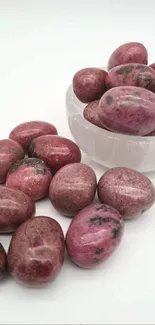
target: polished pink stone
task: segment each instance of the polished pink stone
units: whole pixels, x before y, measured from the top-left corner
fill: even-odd
[[[75,94],[80,101],[86,103],[99,99],[100,99],[103,94],[106,90],[105,85],[105,78],[107,74],[107,72],[102,69],[96,68],[85,68],[80,70],[74,75],[73,80],[73,89]]]
[[[17,161],[10,169],[8,175],[7,173],[6,185],[11,188],[18,189],[30,196],[32,200],[36,201],[46,196],[48,193],[49,186],[52,178],[52,175],[50,170],[45,164],[43,161],[37,158],[25,158],[25,159]]]
[[[79,162],[80,162],[81,158],[81,153],[79,147],[72,141],[66,138],[61,137],[56,135],[45,135],[37,138],[33,140],[29,148],[28,153],[30,157],[37,157],[43,160],[50,169],[51,169],[52,173],[56,173],[60,168],[70,163]]]
[[[39,136],[49,134],[57,134],[57,130],[54,125],[51,124],[47,122],[41,121],[30,121],[21,124],[15,127],[11,132],[9,136],[9,138],[14,140],[21,144],[24,149],[27,149],[33,139],[37,138]]]
[[[73,219],[71,223],[67,232],[66,239],[66,245],[67,251],[72,261],[79,266],[85,268],[94,268],[100,263],[106,260],[115,250],[118,246],[121,240],[123,234],[124,228],[124,222],[121,216],[118,211],[111,207],[103,204],[92,204],[79,212]]]
[[[122,167],[118,167],[107,170],[100,179],[98,185],[98,196],[101,202],[111,206],[118,210],[122,215],[124,219],[128,219],[133,218],[140,214],[151,207],[155,201],[155,189],[153,183],[146,176],[139,172],[128,168]]]
[[[127,86],[132,86],[141,87],[149,90],[155,93],[155,71],[150,67],[146,65],[137,63],[128,63],[130,64],[125,64],[117,66],[110,70],[106,78],[106,83],[107,89],[114,88],[112,87]]]
[[[114,51],[111,55],[108,62],[108,70],[112,69],[114,67],[122,64],[131,63],[136,63],[145,64],[145,66],[148,62],[148,53],[144,45],[138,42],[130,42],[123,44],[114,50]]]
[[[5,182],[6,176],[8,171],[15,162],[20,159],[24,158],[24,156],[25,154],[23,149],[20,144],[19,145],[16,141],[9,139],[3,139],[5,140],[0,140],[0,183],[1,183]]]
[[[8,252],[8,269],[14,278],[21,283],[26,284],[32,286],[40,285],[50,281],[56,278],[60,271],[64,260],[65,247],[63,231],[62,231],[61,227],[57,221],[49,217],[42,216],[38,216],[27,221],[20,226],[12,237]]]
[[[96,176],[93,170],[88,166],[82,163],[72,163],[74,164],[69,164],[60,169],[53,178],[50,185],[49,190],[49,196],[52,203],[55,208],[62,213],[69,216],[73,216],[80,210],[91,203],[93,201],[96,191],[97,183]]]
[[[5,233],[15,231],[16,228],[26,220],[30,218],[34,215],[35,209],[34,203],[33,202],[29,196],[22,192],[18,190],[13,189],[0,185],[0,231],[1,233]]]
[[[142,136],[151,132],[155,127],[155,93],[144,88],[133,86],[118,86],[110,89],[104,94],[100,100],[98,110],[98,115],[103,126],[112,131],[118,133],[122,133],[132,135]]]

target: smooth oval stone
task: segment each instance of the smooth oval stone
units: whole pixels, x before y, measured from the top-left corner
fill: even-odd
[[[51,135],[44,135],[46,136],[41,136],[33,140],[30,146],[28,151],[28,155],[31,157],[35,157],[39,158],[45,162],[46,164],[51,170],[53,174],[57,172],[60,168],[70,163],[79,162],[80,162],[81,158],[81,153],[79,147],[72,141],[66,138],[64,138],[59,136]]]
[[[31,286],[35,286],[40,285],[55,279],[58,275],[61,269],[64,259],[65,248],[63,231],[62,231],[61,227],[57,221],[49,217],[42,216],[38,216],[27,221],[20,226],[12,237],[8,252],[8,269],[14,278],[22,284],[26,284]]]
[[[96,176],[93,170],[88,166],[82,163],[76,163],[72,164],[69,164],[60,169],[53,178],[50,185],[49,190],[49,196],[52,203],[55,208],[62,213],[69,216],[73,216],[75,214],[80,210],[91,203],[93,201],[96,191],[97,183]]]
[[[25,221],[33,216],[35,211],[35,206],[33,202],[29,196],[22,192],[18,190],[13,189],[0,185],[0,233],[4,233],[16,231],[14,230]]]
[[[73,219],[71,223],[67,232],[66,239],[66,245],[67,251],[72,261],[79,266],[85,268],[94,268],[100,263],[106,260],[115,250],[118,246],[121,240],[124,230],[124,222],[121,216],[118,211],[111,207],[106,205],[100,204],[92,204],[79,212]]]
[[[0,244],[0,280],[3,278],[6,272],[7,268],[7,258],[5,250],[1,243]]]
[[[48,194],[49,187],[52,177],[51,171],[50,170],[45,164],[43,161],[37,158],[26,158],[18,161],[12,166],[7,175],[6,184],[8,187],[20,190],[30,196],[32,200],[36,201],[44,197]]]
[[[155,129],[155,93],[152,92],[144,88],[132,86],[121,86],[110,89],[106,92],[102,97],[99,102],[98,115],[103,126],[114,132],[118,133],[122,133],[132,135],[143,135],[147,134],[151,132]]]
[[[5,140],[0,140],[0,183],[6,182],[5,181],[6,177],[9,170],[14,163],[18,160],[24,158],[25,153],[24,152],[23,148],[17,142],[10,139],[3,139]]]
[[[108,71],[114,67],[123,64],[132,63],[136,63],[143,64],[147,65],[148,61],[148,54],[147,50],[144,45],[138,42],[130,42],[123,44],[114,50],[114,51],[111,55],[108,61]]]
[[[81,102],[87,103],[101,98],[101,97],[106,90],[105,83],[105,78],[107,74],[107,72],[102,69],[93,67],[91,68],[86,68],[82,69],[77,72],[76,73],[73,78],[73,89],[76,96]]]
[[[21,144],[21,146],[25,149],[27,149],[30,144],[32,140],[42,135],[51,134],[57,134],[57,130],[54,125],[51,124],[43,121],[28,121],[30,122],[25,122],[17,126],[10,132],[9,137],[9,138],[14,140]]]
[[[128,168],[122,167],[117,167],[106,171],[100,179],[98,183],[98,196],[101,203],[107,204],[113,207],[119,211],[122,215],[124,219],[128,219],[133,218],[147,210],[152,206],[155,201],[155,189],[153,183],[144,175],[137,171]]]
[[[107,89],[120,86],[133,86],[145,88],[153,92],[155,92],[155,71],[150,67],[146,65],[137,63],[129,63],[131,64],[126,64],[117,66],[110,70],[106,78],[106,83]]]

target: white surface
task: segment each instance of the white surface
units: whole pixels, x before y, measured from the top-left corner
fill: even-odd
[[[0,0],[0,108],[1,112],[0,125],[0,138],[7,137],[10,130],[19,123],[27,120],[42,119],[54,123],[57,127],[60,135],[70,136],[65,115],[65,93],[75,71],[85,66],[101,65],[105,64],[111,51],[117,46],[126,41],[141,41],[149,48],[150,63],[155,61],[155,50],[154,39],[155,21],[154,17],[155,7],[155,2],[150,0],[121,0],[117,1],[91,0],[35,0]],[[83,270],[75,267],[66,259],[62,272],[55,282],[44,289],[29,289],[16,284],[12,279],[7,279],[0,284],[0,323],[7,324],[118,324],[140,324],[155,324],[154,302],[155,298],[155,283],[154,279],[155,271],[155,205],[151,210],[136,220],[126,223],[126,232],[121,245],[115,254],[104,264],[96,270]],[[58,215],[49,202],[39,202],[37,206],[37,214],[49,215],[56,218],[62,225],[65,232],[69,223],[68,219]],[[83,157],[83,161],[91,165],[99,176],[104,172],[102,168]],[[0,239],[7,249],[10,240],[10,236],[0,236]],[[149,175],[155,181],[155,174]]]

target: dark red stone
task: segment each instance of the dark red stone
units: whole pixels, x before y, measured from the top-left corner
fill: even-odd
[[[75,94],[80,101],[86,103],[100,99],[103,94],[106,90],[105,85],[105,78],[107,74],[107,72],[102,69],[96,68],[85,68],[80,70],[74,75],[73,80],[73,89]]]

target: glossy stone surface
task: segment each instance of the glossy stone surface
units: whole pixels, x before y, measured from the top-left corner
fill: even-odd
[[[79,162],[80,162],[81,158],[81,153],[79,148],[73,141],[69,140],[69,139],[54,135],[44,135],[46,136],[41,136],[33,140],[29,148],[28,153],[30,157],[36,157],[42,159],[51,170],[53,174],[57,172],[60,168],[70,163]]]
[[[74,218],[71,223],[68,230],[66,237],[66,245],[67,251],[72,261],[79,266],[85,268],[94,268],[100,263],[106,260],[115,250],[119,244],[123,234],[124,227],[124,223],[121,216],[118,211],[109,206],[101,204],[92,204],[79,212]]]
[[[10,132],[9,137],[9,138],[14,140],[21,144],[24,149],[27,149],[33,139],[37,138],[39,136],[49,134],[57,134],[57,130],[54,125],[51,124],[47,122],[41,121],[30,121],[21,124],[17,126]]]
[[[59,273],[61,269],[64,259],[65,247],[64,240],[64,236],[61,227],[57,221],[49,217],[41,216],[30,219],[27,221],[18,228],[16,232],[13,236],[9,247],[8,254],[8,269],[14,278],[21,283],[26,284],[32,286],[40,285],[50,281],[54,279]]]
[[[98,111],[98,115],[103,126],[114,132],[135,135],[143,135],[147,134],[151,132],[155,129],[155,94],[148,90],[143,88],[131,86],[119,86],[109,90],[104,94],[100,100]]]
[[[107,89],[120,86],[135,86],[145,88],[153,92],[155,92],[155,71],[150,67],[142,64],[136,63],[129,63],[131,64],[126,64],[114,67],[114,68],[110,70],[106,78],[106,83]]]
[[[17,161],[11,168],[8,173],[7,175],[6,184],[8,187],[20,190],[30,196],[32,200],[36,201],[44,197],[48,194],[49,187],[52,177],[51,171],[50,170],[45,164],[43,161],[37,158],[25,158],[25,159]]]
[[[98,110],[99,100],[95,100],[97,101],[94,101],[88,104],[84,109],[83,114],[84,118],[90,122],[91,123],[101,128],[103,128],[103,126],[98,116]]]
[[[5,250],[1,243],[0,244],[0,280],[3,278],[6,272],[7,268],[7,258]]]
[[[86,103],[99,99],[103,94],[106,90],[105,85],[105,78],[107,74],[107,72],[102,69],[96,68],[85,68],[80,70],[74,75],[73,80],[73,89],[75,94],[80,101]]]
[[[126,43],[118,47],[111,55],[108,62],[108,70],[109,70],[116,66],[123,64],[129,63],[133,63],[146,64],[147,66],[148,60],[148,54],[146,49],[144,45],[138,42],[128,42],[130,43]]]
[[[118,210],[122,215],[124,219],[128,219],[133,218],[145,211],[151,207],[155,201],[155,189],[153,183],[144,175],[134,170],[128,168],[119,167],[113,168],[105,172],[99,181],[98,186],[98,194],[99,200],[103,203],[111,206]]]
[[[1,183],[5,182],[6,176],[8,171],[15,162],[20,159],[24,158],[25,153],[24,152],[23,148],[16,142],[10,139],[3,139],[5,140],[0,140],[0,183]]]
[[[3,233],[11,232],[15,231],[16,228],[26,220],[30,218],[31,218],[35,211],[35,207],[33,202],[29,196],[28,196],[24,193],[18,190],[13,189],[0,185],[0,232]]]
[[[71,164],[65,166],[59,170],[53,178],[49,188],[49,196],[52,203],[55,208],[62,213],[69,216],[73,216],[80,210],[91,203],[93,201],[96,191],[97,184],[95,172],[88,166],[82,163],[75,163]]]

